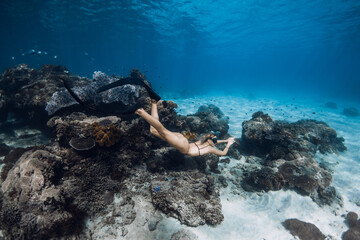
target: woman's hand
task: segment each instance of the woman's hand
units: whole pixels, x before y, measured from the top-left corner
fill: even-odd
[[[231,137],[227,139],[229,145],[231,145],[235,142],[235,138],[233,137]]]

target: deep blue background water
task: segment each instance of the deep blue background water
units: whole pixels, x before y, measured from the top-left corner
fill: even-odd
[[[294,93],[302,95],[313,94],[334,98],[360,100],[360,0],[324,0],[272,1],[266,0],[250,1],[188,1],[184,0],[154,1],[135,0],[111,1],[23,0],[11,1],[1,0],[0,7],[0,70],[21,63],[26,63],[33,67],[39,67],[47,63],[65,65],[71,72],[84,76],[91,76],[96,69],[109,74],[127,75],[131,68],[138,68],[146,73],[156,90],[161,92],[176,91],[184,95],[202,93],[213,90],[219,90],[234,94],[239,93],[256,93],[260,91]],[[32,49],[43,52],[41,56],[25,54]]]

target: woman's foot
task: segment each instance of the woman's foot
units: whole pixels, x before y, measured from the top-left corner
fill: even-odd
[[[144,112],[144,109],[142,108],[140,108],[136,110],[135,113],[135,114],[140,115]]]

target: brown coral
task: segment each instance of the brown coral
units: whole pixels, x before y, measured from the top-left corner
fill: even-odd
[[[108,147],[112,146],[117,142],[119,141],[120,137],[120,131],[115,125],[111,124],[107,126],[100,125],[98,122],[94,122],[96,123],[91,124],[90,129],[92,133],[92,134],[95,138],[95,140],[100,146],[104,146]]]
[[[198,138],[197,134],[193,132],[191,132],[188,130],[189,131],[182,132],[182,135],[189,140],[192,141]]]

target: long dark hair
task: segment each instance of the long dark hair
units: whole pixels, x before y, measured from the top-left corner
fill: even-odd
[[[201,144],[202,144],[208,140],[213,138],[216,137],[213,133],[208,133],[203,135],[202,134],[201,140]]]

